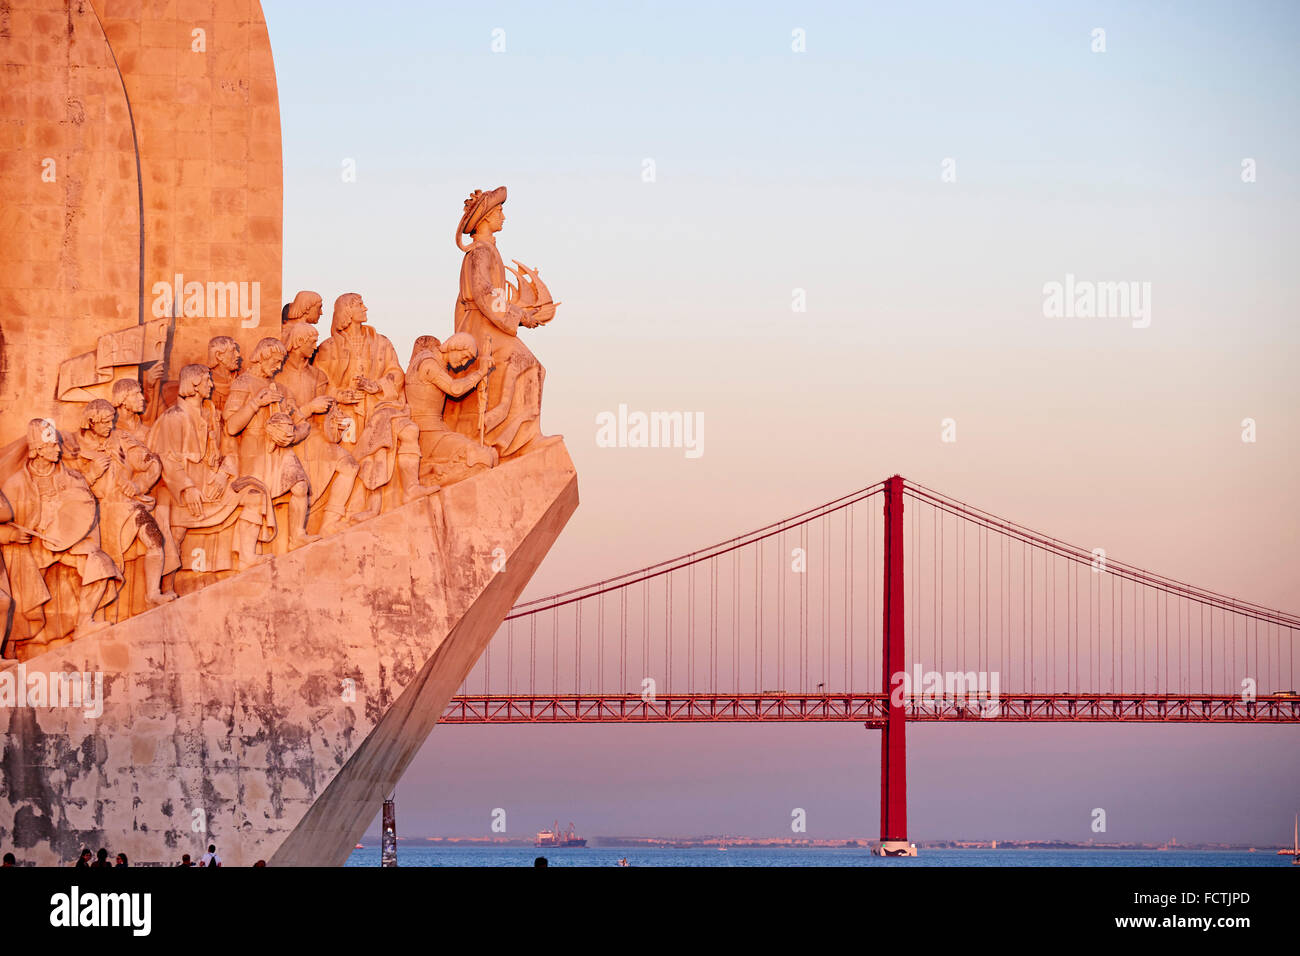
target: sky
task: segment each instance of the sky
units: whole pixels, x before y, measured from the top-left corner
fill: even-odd
[[[523,596],[534,598],[710,545],[898,473],[1026,525],[1183,581],[1294,613],[1300,611],[1300,384],[1296,368],[1300,182],[1300,10],[1288,3],[1015,4],[475,4],[264,0],[279,86],[285,170],[284,289],[363,293],[373,322],[406,358],[417,334],[448,334],[461,256],[451,245],[464,198],[475,188],[509,187],[501,252],[538,268],[561,305],[551,325],[524,334],[547,370],[544,431],[564,435],[579,474],[581,505]],[[878,820],[878,738],[854,724],[436,728],[396,789],[401,833],[487,835],[496,807],[507,810],[507,835],[525,836],[558,818],[587,834],[788,834],[792,808],[806,809],[809,837],[874,836]],[[1281,842],[1300,801],[1300,734],[1294,727],[915,725],[908,729],[911,838],[1089,839],[1093,808],[1106,807],[1110,840]],[[595,419],[619,406],[702,414],[704,451],[599,447]],[[1136,282],[1145,309],[1108,317],[1049,315],[1045,285],[1068,282]],[[954,420],[957,441],[941,441],[943,419]]]

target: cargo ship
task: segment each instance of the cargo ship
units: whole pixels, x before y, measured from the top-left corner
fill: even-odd
[[[535,847],[557,848],[576,847],[586,847],[587,840],[576,835],[574,824],[570,823],[567,831],[562,832],[558,826],[557,820],[551,830],[543,830],[538,833],[535,842]]]

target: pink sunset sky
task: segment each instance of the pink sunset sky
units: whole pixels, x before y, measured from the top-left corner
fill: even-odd
[[[1300,115],[1296,11],[1283,5],[1180,6],[1178,14],[1106,4],[1070,8],[937,6],[864,12],[827,4],[652,8],[368,5],[363,23],[349,4],[265,2],[281,97],[285,167],[284,289],[363,293],[373,322],[406,358],[416,334],[449,334],[460,259],[451,234],[471,189],[509,186],[502,254],[539,268],[561,306],[551,326],[523,334],[547,369],[543,428],[564,437],[579,473],[581,505],[523,597],[539,597],[727,539],[897,473],[1063,540],[1244,600],[1300,613],[1300,387],[1297,326]],[[872,836],[877,824],[878,738],[855,725],[437,728],[397,789],[402,833],[487,834],[493,808],[507,808],[512,836],[572,818],[584,834],[786,833],[792,806],[808,809],[808,836]],[[911,837],[1087,839],[1092,807],[1108,807],[1111,840],[1281,841],[1300,797],[1300,736],[1290,727],[914,726],[908,730]],[[620,407],[702,414],[703,451],[598,447],[597,416]],[[1047,317],[1044,285],[1073,280],[1150,283],[1149,326],[1128,317]],[[956,442],[940,441],[944,419],[955,421]]]

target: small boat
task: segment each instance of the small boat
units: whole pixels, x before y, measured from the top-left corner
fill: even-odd
[[[357,843],[354,848],[355,849],[362,849],[364,848],[363,844],[359,843]]]
[[[620,858],[617,862],[618,867],[630,867],[630,863],[626,857]]]

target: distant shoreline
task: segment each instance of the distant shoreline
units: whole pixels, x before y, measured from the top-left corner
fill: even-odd
[[[777,849],[868,849],[873,841],[869,838],[823,839],[700,836],[696,837],[671,837],[596,836],[588,839],[588,846],[597,848],[688,849],[696,848]],[[1174,852],[1181,851],[1255,852],[1276,855],[1280,849],[1289,852],[1291,848],[1278,845],[1183,843],[1170,844],[1130,842],[1101,843],[1042,840],[998,840],[994,841],[954,840],[913,840],[919,849],[986,850],[1085,850],[1114,851],[1121,850]],[[398,847],[428,846],[458,848],[484,848],[535,847],[533,839],[500,837],[398,837]],[[379,848],[379,839],[362,839],[362,848]],[[582,848],[544,847],[553,850]]]

